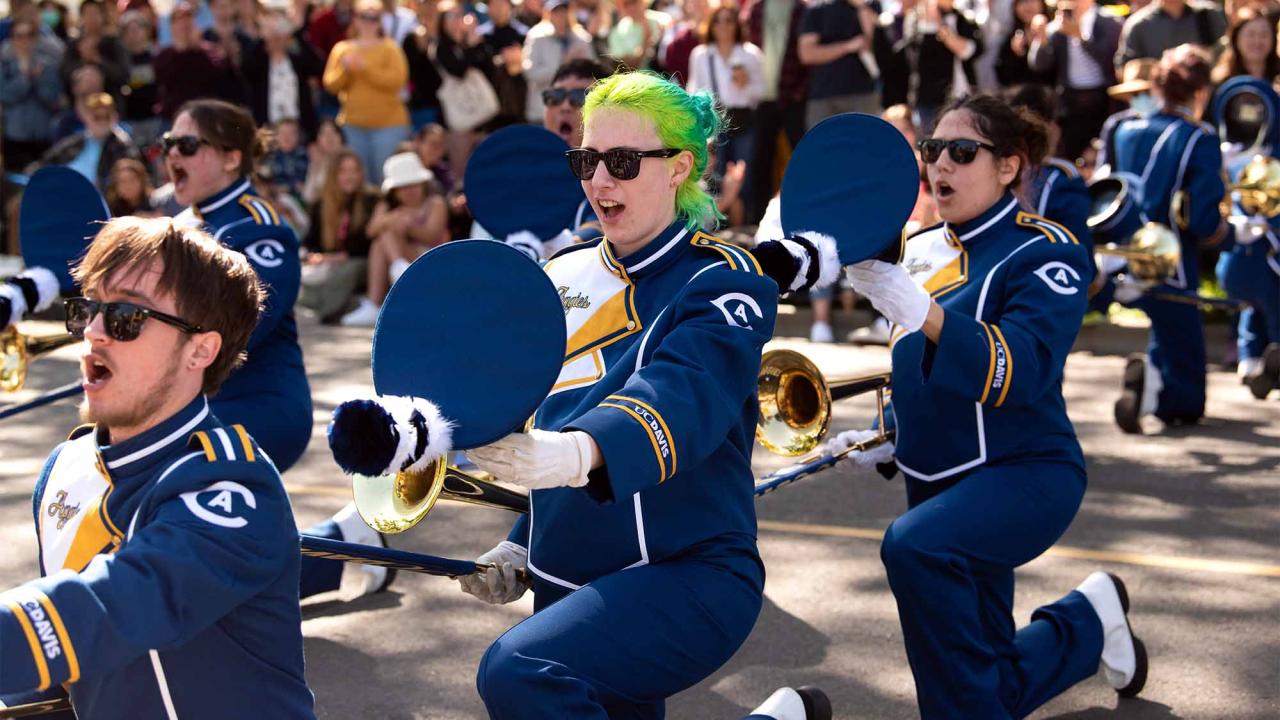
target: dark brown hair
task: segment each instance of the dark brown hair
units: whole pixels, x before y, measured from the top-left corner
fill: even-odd
[[[1198,91],[1209,85],[1212,62],[1212,57],[1208,51],[1192,44],[1184,44],[1165,51],[1157,66],[1152,79],[1153,88],[1157,90],[1165,105],[1184,105],[1191,102]]]
[[[734,19],[734,45],[745,43],[745,33],[740,15],[740,8],[735,2],[727,1],[715,7],[706,17],[700,30],[701,39],[704,44],[712,45],[716,44],[716,39],[713,31],[716,19],[721,13],[728,13]]]
[[[142,190],[141,204],[145,205],[153,188],[150,175],[145,166],[141,161],[131,158],[121,158],[115,162],[110,171],[110,181],[105,192],[105,198],[113,216],[131,215],[139,209],[139,203],[120,197],[117,187],[116,179],[119,174],[125,172],[133,173],[138,179]]]
[[[264,155],[270,144],[270,131],[258,129],[251,114],[244,108],[221,100],[199,99],[184,104],[176,115],[188,114],[196,125],[202,138],[221,151],[241,151],[240,174],[247,176],[252,175],[257,159]]]
[[[995,149],[994,154],[998,157],[1018,157],[1021,162],[1020,170],[1040,164],[1048,152],[1048,130],[1046,122],[1033,112],[1023,107],[1015,107],[1003,98],[988,93],[979,93],[964,96],[952,102],[939,114],[939,118],[952,111],[965,111],[970,115],[975,128]],[[1011,190],[1017,189],[1024,173],[1019,172],[1007,187]]]
[[[199,229],[178,227],[168,218],[145,219],[136,217],[121,217],[108,221],[92,242],[84,259],[73,271],[73,278],[87,294],[99,288],[118,272],[138,273],[157,261],[161,268],[156,290],[173,295],[178,314],[188,322],[221,335],[222,343],[218,356],[203,374],[202,393],[215,393],[232,370],[244,361],[247,344],[262,309],[264,294],[256,273],[243,255],[224,246]]]
[[[1255,20],[1262,19],[1267,25],[1273,48],[1265,60],[1263,79],[1273,83],[1280,74],[1280,57],[1277,53],[1276,41],[1277,33],[1277,22],[1275,17],[1264,13],[1256,6],[1246,5],[1236,9],[1227,34],[1228,42],[1211,73],[1211,79],[1214,84],[1220,84],[1232,77],[1250,74],[1244,67],[1239,54],[1239,36],[1245,26]]]

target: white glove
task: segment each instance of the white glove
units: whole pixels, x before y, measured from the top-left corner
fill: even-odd
[[[836,466],[846,470],[859,469],[869,467],[888,462],[894,458],[895,447],[892,442],[886,442],[864,451],[854,451],[841,460]],[[844,451],[856,444],[865,442],[878,436],[879,432],[875,430],[850,430],[838,434],[827,442],[825,449],[826,454],[834,456]]]
[[[1238,216],[1229,217],[1229,221],[1234,230],[1235,243],[1243,245],[1249,245],[1266,235],[1271,225],[1265,216],[1258,214],[1250,217]]]
[[[593,452],[594,443],[588,434],[580,431],[552,432],[534,429],[526,433],[513,433],[489,445],[467,451],[466,456],[479,467],[501,481],[513,483],[531,489],[544,489],[560,487],[581,487],[587,485]]]
[[[519,599],[529,587],[527,581],[522,582],[517,575],[517,570],[525,570],[527,566],[527,549],[510,541],[504,541],[497,546],[477,558],[477,564],[491,563],[497,567],[489,567],[458,579],[464,592],[492,604],[506,604]]]
[[[848,271],[849,280],[854,290],[868,299],[876,309],[890,321],[908,332],[914,332],[922,328],[933,300],[926,290],[915,282],[903,266],[876,260],[869,260],[852,265]]]
[[[1118,276],[1115,280],[1115,285],[1114,300],[1122,304],[1130,304],[1137,300],[1145,294],[1149,288],[1149,284],[1124,276]]]

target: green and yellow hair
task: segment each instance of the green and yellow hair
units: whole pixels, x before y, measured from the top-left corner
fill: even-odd
[[[677,189],[675,201],[677,219],[683,219],[688,228],[712,227],[725,217],[717,208],[715,201],[699,184],[708,164],[708,142],[717,135],[722,125],[722,117],[711,94],[704,91],[690,94],[677,84],[647,70],[615,74],[592,85],[583,108],[584,126],[596,110],[607,108],[621,109],[641,115],[652,123],[663,146],[690,152],[694,158],[690,174]]]

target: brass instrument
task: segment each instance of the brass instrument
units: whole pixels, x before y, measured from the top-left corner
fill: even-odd
[[[1270,218],[1280,214],[1280,160],[1269,156],[1255,155],[1244,167],[1231,190],[1239,195],[1239,203],[1243,210],[1250,215],[1260,215]]]
[[[789,456],[802,455],[816,448],[828,431],[831,418],[831,405],[835,401],[873,390],[877,393],[878,413],[881,428],[884,422],[885,391],[889,386],[891,374],[884,373],[830,381],[825,380],[816,366],[802,354],[791,350],[776,349],[763,354],[758,380],[759,415],[756,434],[758,442],[771,452]]]
[[[447,464],[446,458],[440,457],[422,472],[403,471],[393,475],[371,476],[352,474],[353,495],[357,509],[363,520],[372,528],[383,534],[396,534],[412,528],[427,515],[439,499],[450,500],[525,513],[529,511],[528,495],[506,489],[489,481],[475,477]]]
[[[30,362],[35,357],[79,341],[79,338],[68,333],[36,337],[29,337],[19,332],[12,326],[0,332],[0,390],[7,392],[16,392],[24,386]]]
[[[1176,274],[1181,258],[1180,244],[1177,235],[1169,228],[1159,223],[1149,222],[1136,232],[1127,244],[1108,243],[1096,249],[1097,254],[1121,257],[1127,260],[1129,270],[1135,278],[1144,282],[1155,284],[1165,282]]]

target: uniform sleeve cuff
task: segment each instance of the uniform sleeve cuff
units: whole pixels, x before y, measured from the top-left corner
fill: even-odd
[[[601,503],[609,503],[660,483],[667,477],[668,467],[662,452],[666,442],[646,422],[641,415],[620,402],[609,400],[592,409],[564,429],[586,431],[596,443],[604,460],[604,466],[591,471],[586,489],[589,495]]]
[[[984,403],[991,399],[992,389],[998,394],[1003,389],[1007,368],[1007,350],[1003,337],[998,328],[951,310],[944,310],[944,321],[928,382],[942,386]]]

